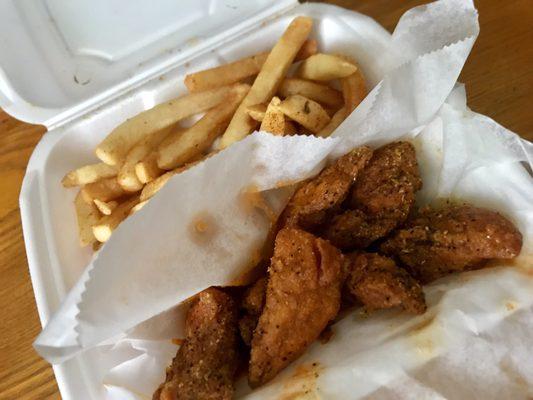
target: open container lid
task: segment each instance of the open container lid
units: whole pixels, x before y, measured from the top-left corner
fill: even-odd
[[[185,62],[201,53],[211,50],[244,30],[252,28],[269,17],[296,5],[298,0],[256,0],[252,1],[232,0],[158,0],[149,2],[141,0],[95,0],[88,2],[83,0],[9,0],[0,2],[0,107],[12,116],[27,122],[45,125],[49,128],[62,124],[87,112],[122,94],[126,91]]]

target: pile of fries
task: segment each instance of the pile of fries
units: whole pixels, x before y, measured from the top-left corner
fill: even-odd
[[[81,246],[92,245],[94,250],[109,239],[113,231],[123,220],[137,211],[175,174],[180,172],[214,152],[225,148],[258,129],[277,135],[312,134],[324,137],[329,136],[363,99],[367,94],[364,78],[356,62],[345,56],[318,53],[316,40],[308,39],[312,28],[312,18],[296,17],[270,52],[261,53],[221,66],[187,75],[184,81],[190,93],[154,107],[137,115],[118,126],[97,146],[95,152],[101,163],[84,166],[68,173],[61,181],[65,187],[81,186],[75,201]],[[180,121],[201,113],[205,113],[195,124],[186,129],[180,126]]]

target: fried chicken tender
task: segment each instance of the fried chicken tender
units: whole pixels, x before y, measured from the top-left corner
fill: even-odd
[[[255,387],[270,381],[276,374],[301,355],[335,317],[340,308],[343,257],[339,250],[332,246],[328,242],[296,228],[284,228],[277,234],[274,252],[269,270],[265,306],[253,335],[249,368],[249,381],[251,386]]]
[[[375,241],[385,236],[396,227],[397,220],[370,216],[361,210],[348,210],[332,218],[331,222],[325,226],[321,236],[328,240],[337,247],[344,250],[351,249],[362,249],[367,247]]]
[[[239,321],[239,328],[241,335],[241,337],[246,345],[250,346],[253,334],[258,322],[260,316],[263,310],[265,298],[267,282],[266,277],[262,277],[256,281],[253,285],[249,287],[244,295],[241,306],[244,311],[244,314]]]
[[[415,149],[411,143],[399,141],[384,146],[376,150],[368,165],[360,175],[354,187],[351,197],[351,208],[360,209],[373,216],[384,216],[395,219],[399,222],[405,221],[415,200],[414,194],[423,186],[419,173]]]
[[[327,167],[316,177],[309,180],[297,189],[286,208],[281,218],[283,226],[295,226],[308,230],[312,230],[319,226],[339,210],[342,203],[347,197],[351,188],[359,173],[369,161],[372,156],[372,150],[367,147],[360,147],[341,157],[333,164]]]
[[[416,314],[423,314],[427,308],[423,291],[419,283],[410,276],[408,272],[397,266],[393,260],[375,253],[356,252],[345,256],[345,268],[346,278],[344,290],[348,298],[360,302],[369,310],[383,309],[401,306],[407,311]]]
[[[414,204],[416,191],[420,189],[422,185],[418,169],[414,147],[409,142],[394,142],[376,150],[368,164],[360,173],[354,185],[350,198],[350,209],[337,216],[324,228],[323,236],[336,246],[344,250],[365,248],[375,241],[385,236],[406,219]]]
[[[397,257],[409,270],[414,277],[423,283],[427,283],[450,273],[482,268],[487,259],[511,259],[518,255],[522,246],[522,235],[512,223],[498,213],[493,211],[468,205],[446,207],[440,210],[426,209],[408,221],[403,229],[398,230],[392,237],[382,244],[381,249],[384,253]]]
[[[153,400],[231,400],[234,390],[233,381],[239,363],[238,342],[238,306],[231,296],[219,289],[211,288],[200,293],[198,299],[189,309],[186,320],[186,337],[171,365],[167,370],[166,380],[153,395]]]

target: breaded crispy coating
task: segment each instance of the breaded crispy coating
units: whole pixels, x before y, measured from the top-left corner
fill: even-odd
[[[186,319],[186,337],[171,365],[167,370],[166,380],[153,395],[153,400],[231,400],[234,390],[233,380],[239,363],[238,342],[238,306],[231,296],[218,289],[210,288],[200,293],[199,297],[189,310]]]
[[[398,141],[384,146],[376,150],[372,158],[356,182],[351,197],[351,208],[360,209],[371,215],[385,216],[396,219],[400,222],[406,219],[415,200],[414,194],[423,186],[419,173],[415,149],[410,143]]]
[[[348,195],[353,183],[357,178],[359,173],[369,161],[372,155],[372,150],[367,147],[360,147],[341,157],[333,164],[327,167],[317,176],[309,180],[297,189],[286,208],[281,218],[283,226],[294,226],[309,230],[313,230],[322,224],[330,217],[339,210],[342,203]]]
[[[423,283],[427,283],[450,273],[482,268],[487,259],[510,259],[515,257],[519,254],[522,244],[522,235],[512,223],[498,213],[493,211],[468,205],[448,207],[440,210],[427,209],[423,210],[416,216],[409,220],[404,228],[399,230],[381,246],[381,250],[388,255],[394,256],[406,266],[414,277]]]
[[[244,314],[239,321],[239,328],[243,342],[250,347],[253,334],[258,322],[260,316],[263,310],[265,298],[267,281],[266,277],[262,277],[256,281],[253,285],[249,287],[244,295],[241,306],[244,312]]]
[[[255,387],[270,381],[276,374],[301,355],[305,350],[320,334],[331,320],[337,315],[340,305],[342,274],[342,256],[340,251],[325,241],[311,234],[295,228],[283,228],[276,237],[274,254],[271,261],[264,309],[253,336],[249,369],[249,381],[251,386]]]
[[[397,225],[397,220],[369,216],[364,212],[360,210],[348,210],[338,215],[334,216],[324,229],[321,236],[337,247],[343,250],[356,249],[363,249],[367,247],[375,241],[383,237],[391,231]]]
[[[322,235],[343,250],[358,249],[364,249],[374,242],[384,237],[406,220],[414,204],[416,191],[420,189],[422,184],[419,174],[414,146],[407,142],[395,142],[375,150],[367,166],[359,174],[352,191],[349,201],[349,209],[331,219],[323,228]]]
[[[423,291],[419,283],[410,276],[408,272],[397,266],[393,260],[375,253],[356,252],[346,256],[344,265],[346,276],[344,291],[348,297],[361,303],[369,310],[385,309],[398,306],[402,306],[406,311],[416,314],[423,314],[427,308]]]

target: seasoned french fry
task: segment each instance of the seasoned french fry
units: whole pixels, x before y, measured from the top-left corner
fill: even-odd
[[[220,87],[215,89],[196,93],[188,94],[164,103],[160,104],[129,119],[115,128],[96,148],[96,154],[98,158],[107,164],[114,165],[122,165],[127,154],[134,145],[150,134],[167,128],[175,124],[181,120],[198,113],[203,112],[215,106],[221,102],[238,87],[242,85],[236,85]]]
[[[95,199],[106,202],[120,197],[126,194],[123,188],[117,182],[116,178],[106,178],[93,183],[88,184],[84,186],[81,190],[82,194],[87,201],[92,201]]]
[[[130,216],[137,212],[138,211],[145,206],[148,202],[148,200],[140,202],[133,207],[131,209],[129,213]]]
[[[295,133],[295,127],[291,122],[287,120],[285,116],[279,107],[282,101],[277,97],[273,97],[267,108],[265,115],[260,127],[261,131],[269,132],[276,135],[284,135],[288,133]],[[292,124],[292,127],[288,126]]]
[[[249,92],[235,113],[220,142],[220,148],[224,148],[241,139],[247,135],[257,126],[257,122],[250,118],[246,111],[249,106],[269,102],[277,90],[299,50],[307,38],[312,28],[312,19],[308,17],[297,17],[291,23],[280,39],[271,51],[253,84]]]
[[[343,104],[343,95],[338,91],[326,85],[302,79],[294,78],[286,78],[282,83],[278,91],[282,97],[287,97],[298,94],[308,98],[329,107],[339,109]]]
[[[112,233],[121,222],[128,216],[130,211],[135,205],[139,203],[139,197],[140,196],[136,195],[131,198],[118,205],[114,211],[109,215],[102,217],[92,228],[94,236],[99,242],[106,242],[110,237]]]
[[[135,172],[138,178],[141,183],[145,184],[152,181],[164,173],[165,171],[161,169],[157,166],[157,158],[158,156],[157,151],[153,151],[146,157],[135,165]]]
[[[257,75],[260,71],[270,52],[263,52],[223,65],[186,75],[184,82],[190,92],[195,92],[232,84],[252,76]],[[308,40],[302,46],[295,58],[296,61],[305,59],[317,52],[317,44],[316,40]]]
[[[79,239],[81,246],[85,246],[95,242],[96,240],[92,230],[92,226],[97,223],[101,216],[95,204],[91,201],[87,201],[79,191],[74,202],[78,225],[78,229]]]
[[[244,87],[243,85],[242,90],[234,93],[217,106],[208,111],[198,122],[178,136],[172,142],[164,143],[158,148],[158,167],[164,169],[171,169],[187,163],[197,157],[210,147],[215,139],[223,132],[232,116],[239,105],[248,92],[250,86]]]
[[[118,168],[102,163],[97,163],[84,166],[67,173],[62,180],[63,187],[70,187],[79,186],[95,182],[101,179],[108,178],[116,176],[118,172]]]
[[[318,133],[327,125],[330,120],[330,118],[325,110],[317,103],[303,96],[297,95],[293,95],[282,101],[279,107],[282,112],[291,119],[297,122],[309,130],[314,133]]]
[[[159,146],[159,145],[170,132],[172,127],[152,133],[143,139],[132,148],[127,155],[125,160],[117,176],[118,183],[128,192],[135,192],[141,190],[143,186],[143,184],[138,178],[135,170],[136,164],[140,162]]]
[[[108,202],[104,202],[100,200],[96,199],[93,199],[94,203],[102,215],[110,215],[114,209],[118,206],[118,202],[113,200],[112,200]]]
[[[267,105],[263,104],[259,104],[247,107],[246,111],[250,117],[256,121],[260,122],[263,121],[267,107]]]
[[[334,55],[318,53],[308,58],[302,62],[296,74],[300,77],[305,79],[321,81],[327,81],[346,77],[356,72],[357,66],[340,57]]]

